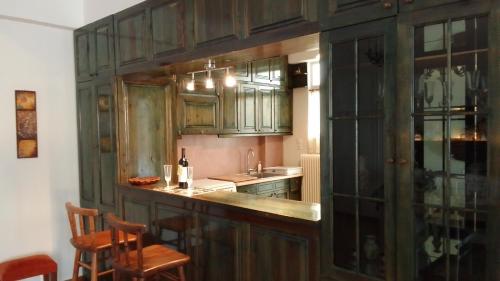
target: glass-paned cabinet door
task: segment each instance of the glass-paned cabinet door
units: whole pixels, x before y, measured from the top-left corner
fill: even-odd
[[[345,28],[322,34],[321,43],[322,70],[328,77],[323,76],[321,88],[322,92],[322,109],[324,138],[321,143],[326,143],[328,153],[322,153],[322,168],[327,167],[329,176],[323,179],[323,193],[322,210],[322,220],[329,231],[323,231],[322,242],[324,274],[337,278],[339,273],[347,276],[345,280],[394,280],[393,269],[393,258],[391,254],[394,250],[393,191],[394,184],[393,171],[393,162],[394,148],[392,126],[392,113],[394,109],[394,77],[395,23],[392,19]]]
[[[472,280],[476,281],[487,280],[488,218],[488,161],[491,156],[488,150],[488,98],[490,94],[488,76],[488,16],[473,16],[464,18],[445,20],[413,27],[413,105],[412,109],[413,145],[413,190],[412,194],[413,226],[413,254],[414,280],[423,281],[452,280],[459,281]]]

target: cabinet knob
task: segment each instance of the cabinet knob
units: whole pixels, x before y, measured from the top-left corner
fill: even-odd
[[[388,158],[386,161],[386,163],[391,164],[395,163],[395,160],[392,158]]]
[[[383,5],[384,9],[388,9],[392,8],[392,3],[390,2],[384,2]]]
[[[408,163],[409,162],[405,159],[400,159],[399,162],[400,165],[404,165]]]

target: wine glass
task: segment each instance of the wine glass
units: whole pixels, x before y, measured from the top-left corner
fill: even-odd
[[[165,180],[167,184],[167,188],[169,187],[169,183],[171,179],[172,173],[172,165],[165,165],[163,166],[164,170]]]
[[[188,187],[190,190],[193,186],[192,187],[193,181],[194,167],[190,166],[188,167],[187,168],[187,179]]]

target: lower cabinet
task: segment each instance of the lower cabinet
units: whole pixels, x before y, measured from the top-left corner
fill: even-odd
[[[301,177],[296,177],[298,178],[293,178],[274,181],[237,187],[237,192],[245,193],[264,196],[287,199],[301,201]]]

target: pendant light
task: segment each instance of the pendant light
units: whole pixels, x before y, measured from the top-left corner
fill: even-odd
[[[195,87],[195,82],[194,73],[191,73],[192,77],[191,81],[188,82],[186,86],[186,89],[189,91],[194,91]]]
[[[225,83],[226,87],[230,87],[231,88],[235,86],[236,84],[236,79],[230,74],[229,69],[230,68],[226,68],[226,70]]]
[[[211,77],[211,70],[208,70],[208,76],[206,80],[205,81],[205,85],[206,89],[213,89],[214,87],[214,83],[212,78]]]

